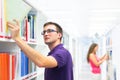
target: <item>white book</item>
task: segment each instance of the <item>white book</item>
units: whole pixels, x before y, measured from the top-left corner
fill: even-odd
[[[4,0],[0,0],[0,38],[4,38],[5,34],[4,27],[3,21],[4,23],[4,17],[3,19],[4,15]]]

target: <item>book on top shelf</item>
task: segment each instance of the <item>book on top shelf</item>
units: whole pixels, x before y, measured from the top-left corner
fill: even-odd
[[[28,20],[26,16],[25,16],[21,23],[21,36],[23,40],[28,41],[28,36],[29,38],[28,31],[29,31],[28,28],[29,27],[28,24]]]
[[[21,35],[22,39],[28,42],[36,43],[36,38],[35,29],[36,31],[35,26],[35,16],[31,15],[27,15],[29,16],[25,16],[21,23]]]
[[[0,38],[7,39],[11,39],[11,35],[7,25],[6,24],[7,21],[12,21],[13,19],[17,19],[20,23],[22,21],[26,13],[28,13],[31,8],[31,7],[21,0],[17,0],[16,2],[16,0],[12,0],[12,3],[11,0],[1,0],[0,3]],[[2,14],[2,18],[1,16]]]
[[[4,11],[5,11],[3,7],[4,7],[4,0],[0,0],[0,39],[1,39],[5,38],[5,32],[4,19],[5,21],[4,16]]]
[[[2,32],[2,0],[0,0],[0,36]]]
[[[28,14],[28,18],[29,30],[29,42],[36,42],[36,34],[35,33],[36,29],[35,26],[36,28],[35,22],[36,24],[36,16],[31,14]]]

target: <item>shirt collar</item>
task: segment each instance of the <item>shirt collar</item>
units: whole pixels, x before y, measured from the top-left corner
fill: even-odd
[[[63,47],[63,44],[58,44],[57,46],[50,51],[48,55],[49,55],[53,54],[55,50],[61,47]]]

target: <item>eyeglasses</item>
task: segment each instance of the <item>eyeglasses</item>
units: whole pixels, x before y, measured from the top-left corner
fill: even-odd
[[[41,31],[41,35],[45,35],[46,31],[48,33],[55,32],[59,32],[52,29],[46,29],[48,30],[44,30],[42,33]]]

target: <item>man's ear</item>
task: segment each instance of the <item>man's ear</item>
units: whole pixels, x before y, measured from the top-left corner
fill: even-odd
[[[63,37],[62,36],[62,34],[61,33],[57,33],[59,34],[59,38]]]

